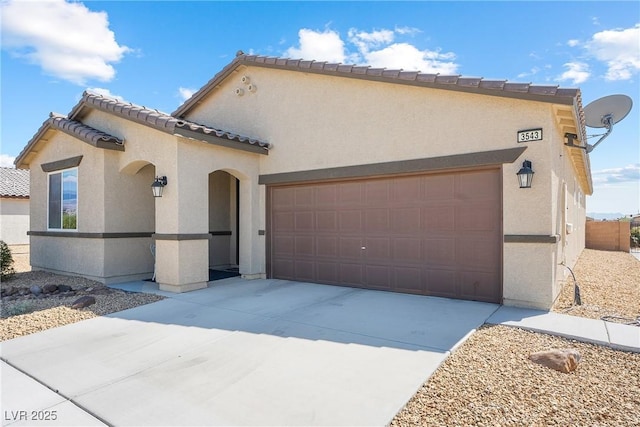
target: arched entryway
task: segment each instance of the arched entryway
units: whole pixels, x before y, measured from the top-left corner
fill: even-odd
[[[239,249],[240,207],[240,182],[235,176],[224,170],[218,170],[209,174],[208,198],[209,216],[209,232],[211,236],[209,243],[209,258],[210,280],[239,275],[240,253]]]

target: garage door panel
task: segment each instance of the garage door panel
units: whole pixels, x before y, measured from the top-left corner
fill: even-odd
[[[340,206],[361,205],[362,201],[362,182],[349,182],[345,183],[337,184],[337,190],[338,202]]]
[[[387,180],[375,180],[364,184],[365,205],[369,206],[373,206],[388,205],[390,197],[390,190],[391,182]]]
[[[274,259],[272,262],[272,274],[274,277],[286,280],[296,280],[294,262],[292,259]]]
[[[317,211],[316,214],[316,229],[318,233],[334,232],[338,231],[338,219],[337,212],[333,211]]]
[[[461,237],[458,241],[457,249],[458,253],[458,264],[463,268],[472,268],[480,271],[495,270],[500,261],[498,255],[499,251],[495,248],[489,246],[486,239],[481,238]]]
[[[340,284],[339,265],[334,262],[326,262],[328,263],[321,262],[317,262],[316,267],[317,281],[322,283],[335,284]]]
[[[349,181],[269,187],[269,264],[271,277],[448,297],[500,302],[502,289],[502,231],[501,170],[494,170],[418,175],[389,178],[375,178]]]
[[[307,281],[313,281],[316,279],[315,268],[315,262],[311,261],[303,260],[295,260],[295,276],[296,280]]]
[[[295,252],[295,243],[293,235],[278,235],[273,238],[273,253],[277,254],[281,257],[294,256]]]
[[[391,196],[394,203],[400,205],[407,205],[420,204],[423,199],[423,184],[422,186],[423,178],[421,177],[405,177],[392,180],[393,184],[391,191]]]
[[[362,256],[362,241],[360,237],[339,237],[339,254],[340,258],[345,259],[352,259],[359,260]]]
[[[393,238],[393,261],[396,263],[410,263],[421,262],[423,258],[422,255],[422,240],[418,238]]]
[[[296,187],[294,195],[294,203],[296,207],[301,208],[311,208],[314,206],[315,194],[314,188],[304,187]]]
[[[412,234],[416,232],[416,230],[420,230],[421,222],[421,211],[420,207],[407,207],[405,208],[397,207],[392,209],[391,220],[393,234]]]
[[[315,256],[314,243],[314,237],[310,236],[295,236],[295,256]]]
[[[365,271],[366,279],[364,285],[369,288],[382,289],[388,289],[391,283],[390,270],[390,266],[370,265],[365,265]]]
[[[272,226],[275,233],[282,232],[293,231],[295,222],[293,212],[275,212],[273,216]]]
[[[460,289],[461,297],[468,299],[491,302],[495,300],[495,294],[499,285],[499,279],[495,273],[491,272],[465,271],[461,271],[459,274]]]
[[[358,287],[362,287],[363,283],[363,266],[360,264],[355,264],[341,263],[339,267],[340,279],[340,283],[344,284]]]
[[[457,293],[456,271],[452,270],[436,269],[428,269],[426,273],[427,277],[427,290],[430,295],[455,298]]]
[[[395,284],[394,289],[400,292],[416,293],[421,294],[425,294],[425,289],[423,277],[423,270],[419,267],[395,267],[393,270]]]
[[[498,187],[499,181],[499,176],[496,174],[488,174],[484,172],[468,172],[459,175],[458,182],[458,196],[464,200],[497,200],[496,193],[494,189]]]
[[[436,206],[434,207],[428,207],[422,208],[422,216],[423,230],[428,233],[438,231],[442,231],[451,232],[455,230],[455,206]]]
[[[423,200],[450,200],[455,199],[455,188],[456,174],[447,174],[445,175],[441,175],[427,176],[423,177],[424,191],[424,195]]]
[[[317,209],[331,209],[336,207],[337,203],[337,185],[326,185],[322,186],[315,186],[315,201]]]
[[[365,256],[368,262],[388,263],[392,259],[391,244],[390,238],[382,237],[380,238],[369,238],[365,239],[364,244],[365,249],[364,250],[363,256]]]
[[[371,208],[364,211],[365,224],[364,231],[371,233],[388,233],[390,220],[389,213],[389,209],[384,208],[380,209],[375,209]]]
[[[314,213],[311,211],[305,211],[301,212],[294,212],[294,230],[298,232],[313,232],[315,227],[314,226]]]
[[[339,230],[344,233],[355,232],[359,233],[362,229],[362,212],[359,210],[344,210],[338,212],[339,224]]]
[[[484,202],[480,203],[475,203],[473,210],[466,209],[463,207],[456,208],[455,216],[456,228],[462,232],[471,231],[478,231],[495,232],[500,226],[499,220],[495,214],[495,202]]]
[[[338,254],[339,238],[336,236],[322,236],[320,235],[316,237],[316,255],[319,257],[328,257],[334,259],[338,258],[339,252]]]
[[[428,238],[424,240],[423,262],[428,265],[442,265],[451,266],[456,265],[457,261],[456,250],[456,238],[448,238],[434,239]]]
[[[274,208],[290,207],[294,205],[294,188],[281,187],[279,188],[275,188],[272,193],[272,203]]]

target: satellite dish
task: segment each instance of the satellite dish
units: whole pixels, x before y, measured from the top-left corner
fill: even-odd
[[[565,136],[569,139],[569,143],[564,144],[572,148],[580,148],[585,150],[588,154],[602,141],[611,134],[614,125],[626,117],[632,108],[632,101],[630,97],[620,94],[616,94],[603,97],[596,100],[587,105],[584,109],[585,122],[586,126],[594,128],[606,128],[607,132],[593,145],[587,143],[585,147],[576,145],[572,142],[578,137],[574,134],[566,134]]]
[[[616,95],[611,95],[600,98],[590,103],[584,109],[585,119],[587,127],[597,128],[608,127],[620,121],[626,117],[632,108],[632,102],[631,98],[625,95],[618,94]]]

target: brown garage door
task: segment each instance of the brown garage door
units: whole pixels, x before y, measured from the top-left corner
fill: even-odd
[[[500,170],[491,170],[295,185],[269,186],[268,191],[269,208],[268,249],[269,276],[275,278],[492,302],[501,302],[501,207]]]

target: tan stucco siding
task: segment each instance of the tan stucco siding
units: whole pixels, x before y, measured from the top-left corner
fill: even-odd
[[[10,245],[14,245],[29,244],[29,238],[27,232],[29,229],[29,218],[30,214],[29,207],[29,198],[3,198],[0,198],[0,240]]]
[[[59,161],[77,156],[83,156],[78,169],[78,217],[77,222],[78,232],[104,232],[104,211],[103,207],[104,193],[104,150],[100,150],[61,132],[56,132],[52,138],[47,143],[42,145],[37,157],[31,162],[30,167],[31,216],[30,227],[31,231],[45,231],[49,228],[47,223],[48,197],[48,174],[41,169],[42,164]]]

